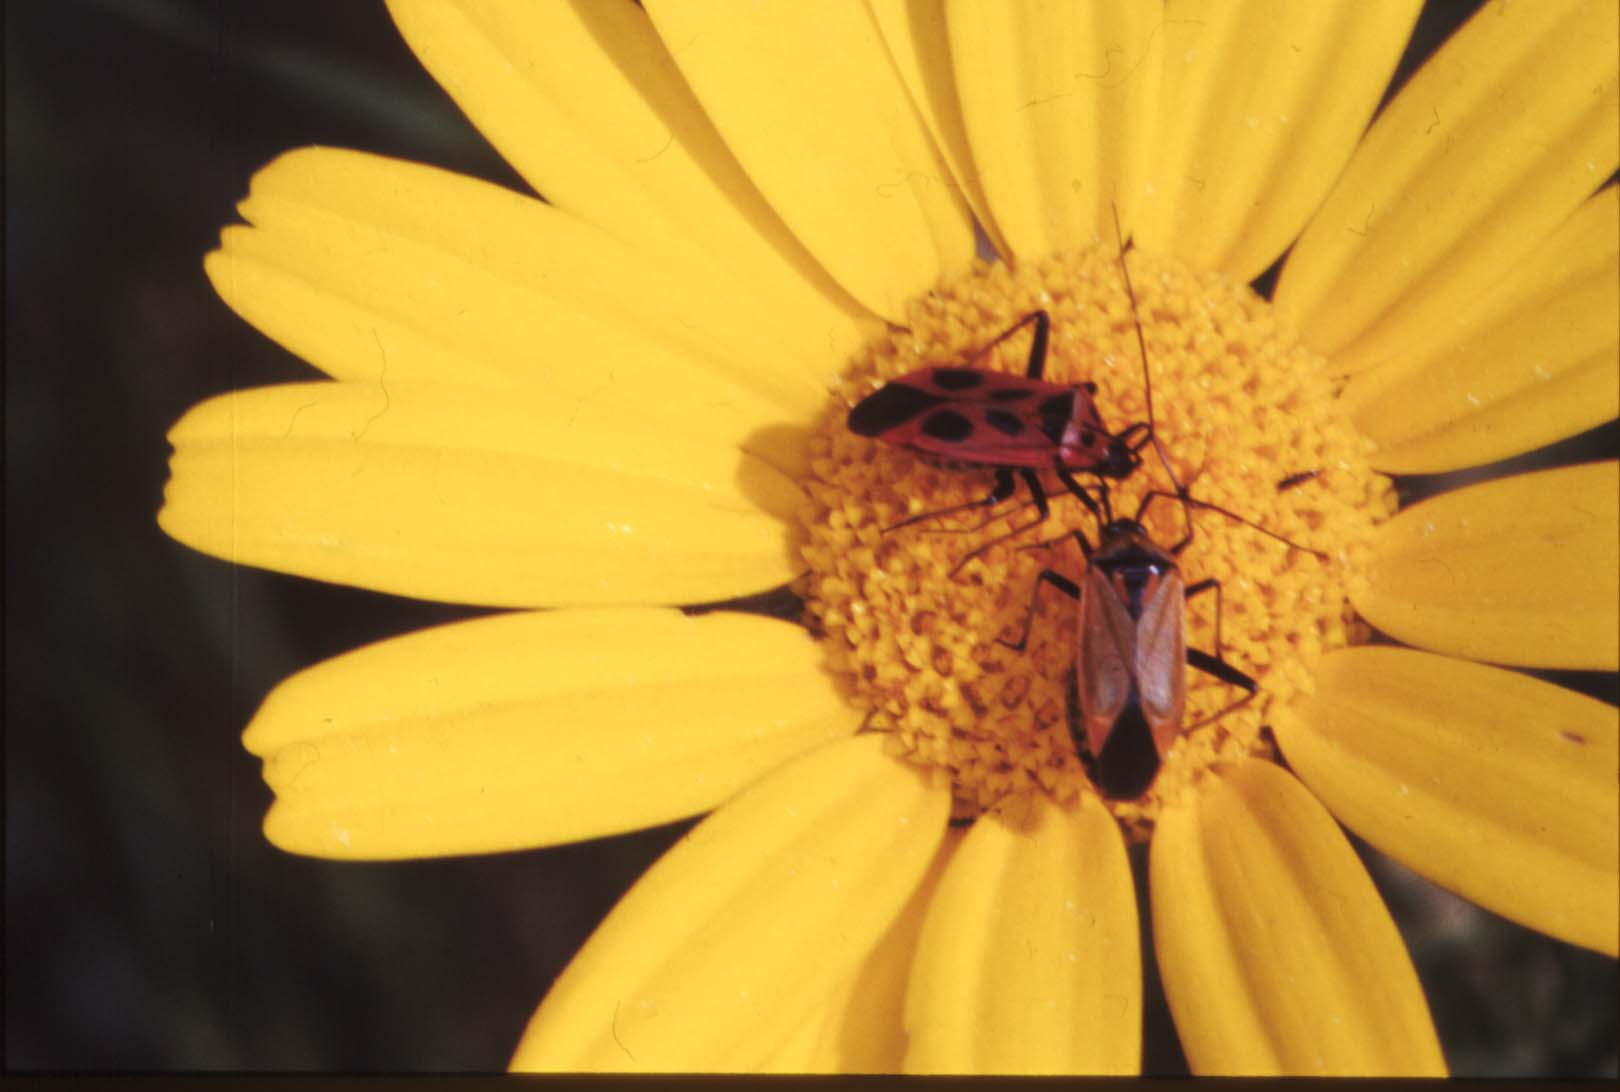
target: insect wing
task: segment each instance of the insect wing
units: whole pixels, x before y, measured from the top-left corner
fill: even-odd
[[[924,368],[892,381],[857,404],[848,415],[848,426],[853,432],[941,458],[985,466],[1042,468],[1060,458],[1073,470],[1100,464],[1107,456],[1111,438],[1102,424],[1089,384],[1072,387],[970,367],[952,368]]]
[[[1094,565],[1085,573],[1080,606],[1076,673],[1078,701],[1087,748],[1093,756],[1101,754],[1123,710],[1131,700],[1133,691],[1132,669],[1136,661],[1137,626],[1105,570]]]
[[[1160,757],[1167,755],[1179,732],[1184,715],[1186,694],[1185,603],[1184,585],[1178,569],[1171,567],[1157,573],[1144,594],[1136,631],[1134,670],[1140,705]]]

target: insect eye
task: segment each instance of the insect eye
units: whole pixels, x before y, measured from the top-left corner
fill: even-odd
[[[1083,430],[1080,434],[1080,443],[1084,446],[1091,447],[1096,445],[1096,433],[1091,430]]]

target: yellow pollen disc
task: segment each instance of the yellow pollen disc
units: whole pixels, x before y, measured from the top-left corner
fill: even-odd
[[[1036,579],[1048,567],[1080,584],[1087,563],[1069,530],[1098,541],[1097,519],[1049,473],[1042,474],[1053,512],[1041,526],[955,566],[978,546],[1036,518],[1025,486],[991,514],[978,508],[888,530],[904,518],[985,498],[994,484],[994,468],[945,463],[847,429],[848,410],[889,380],[927,366],[961,366],[1030,311],[1045,309],[1052,319],[1044,380],[1064,384],[1094,381],[1103,424],[1114,435],[1147,418],[1141,352],[1116,249],[1105,246],[1025,265],[985,264],[912,304],[906,330],[897,330],[854,360],[810,442],[804,553],[810,570],[798,586],[830,662],[874,730],[889,733],[895,753],[949,773],[960,817],[974,816],[1013,795],[1042,790],[1064,803],[1096,789],[1080,731],[1071,731],[1079,610],[1076,602]],[[1131,250],[1128,257],[1151,375],[1156,435],[1189,495],[1226,509],[1327,558],[1295,548],[1210,510],[1191,510],[1196,536],[1176,559],[1187,587],[1211,577],[1221,582],[1221,657],[1259,684],[1255,699],[1229,710],[1246,693],[1183,664],[1188,694],[1182,730],[1153,784],[1141,797],[1105,801],[1132,836],[1145,839],[1160,808],[1213,764],[1271,750],[1268,712],[1310,691],[1314,663],[1324,652],[1353,642],[1354,622],[1346,601],[1374,524],[1394,511],[1393,489],[1365,463],[1371,446],[1340,413],[1322,361],[1277,324],[1268,303],[1244,286]],[[1108,485],[1114,516],[1134,516],[1145,491],[1175,489],[1152,443],[1136,473]],[[1188,512],[1174,499],[1160,498],[1142,516],[1154,542],[1166,550],[1186,534]],[[1184,610],[1187,647],[1215,652],[1216,594],[1192,597]],[[1004,341],[984,366],[1023,376],[1032,342],[1028,327]],[[1316,476],[1280,492],[1279,481],[1310,470]],[[1029,625],[1024,650],[1011,648]]]

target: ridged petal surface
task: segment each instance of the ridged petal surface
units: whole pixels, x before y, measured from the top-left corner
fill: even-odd
[[[1620,415],[1620,188],[1608,186],[1588,201],[1530,256],[1471,305],[1459,309],[1402,358],[1352,378],[1342,397],[1357,426],[1380,445],[1373,464],[1390,473],[1435,473],[1500,460],[1571,436]]]
[[[781,222],[735,160],[686,84],[641,8],[628,0],[390,0],[390,12],[419,60],[515,169],[545,198],[676,271],[739,320],[781,338],[777,357],[793,360],[820,383],[878,324],[841,290]]]
[[[909,1034],[902,1018],[907,986],[924,918],[943,874],[964,836],[959,828],[949,828],[925,876],[899,915],[859,968],[764,1067],[767,1072],[788,1074],[805,1073],[893,1074],[902,1072]]]
[[[1326,657],[1316,672],[1318,692],[1309,705],[1279,714],[1274,730],[1292,768],[1338,818],[1368,842],[1424,876],[1486,908],[1539,931],[1614,956],[1620,943],[1620,711],[1607,703],[1510,671],[1410,650],[1368,647],[1344,650]]]
[[[1008,815],[991,814],[977,821],[945,873],[927,916],[919,942],[906,1003],[906,1022],[912,1036],[905,1069],[917,1073],[1028,1074],[1133,1074],[1140,1071],[1142,972],[1135,897],[1129,862],[1118,823],[1093,796],[1068,810],[1040,795]]]
[[[1146,188],[1133,234],[1146,251],[1176,256],[1194,267],[1218,270],[1243,283],[1255,278],[1292,242],[1346,164],[1393,72],[1420,7],[1418,0],[1310,0],[1170,0],[1164,11],[1164,84]]]
[[[784,518],[800,500],[795,483],[760,460],[653,418],[635,419],[615,407],[551,399],[529,389],[386,381],[298,384],[234,392],[192,408],[168,434],[175,449],[159,522],[167,533],[189,546],[230,561],[417,598],[495,606],[711,602],[778,586],[798,571]]]
[[[1082,0],[1033,0],[1027,3],[981,3],[965,0],[947,4],[951,53],[968,139],[995,222],[1016,257],[1035,260],[1055,251],[1115,238],[1111,207],[1116,203],[1128,234],[1146,164],[1160,79],[1162,10],[1158,4],[1087,3]]]
[[[1620,6],[1609,0],[1549,0],[1525,4],[1495,0],[1476,14],[1414,75],[1376,120],[1333,190],[1298,242],[1280,278],[1274,300],[1279,311],[1339,373],[1352,374],[1403,356],[1409,342],[1465,306],[1531,252],[1620,166]]]
[[[860,967],[901,912],[932,862],[949,818],[949,790],[882,752],[881,737],[862,736],[813,751],[747,790],[687,834],[624,897],[560,976],[528,1026],[511,1066],[518,1070],[739,1072],[759,1068]]]
[[[307,149],[285,154],[257,173],[240,211],[254,226],[226,228],[221,248],[205,264],[225,302],[277,341],[335,378],[380,381],[508,382],[533,387],[564,404],[587,401],[699,426],[705,434],[747,443],[786,470],[797,466],[802,444],[783,443],[787,426],[810,420],[825,398],[825,389],[783,358],[780,333],[761,330],[697,285],[580,221],[527,196],[435,168],[339,149]]]
[[[738,0],[698,4],[649,0],[646,6],[670,54],[736,158],[787,225],[848,292],[889,321],[903,322],[907,302],[943,276],[964,272],[975,253],[970,214],[909,95],[869,9],[862,0],[826,0],[813,4],[753,4]]]
[[[562,843],[650,827],[708,810],[800,752],[854,732],[860,720],[821,669],[819,647],[800,627],[768,618],[721,612],[689,618],[669,609],[625,608],[510,614],[439,627],[361,648],[294,675],[271,692],[246,730],[245,746],[265,761],[265,777],[277,796],[264,825],[268,839],[285,850],[317,856],[374,859],[494,852]]]
[[[1353,849],[1333,819],[1297,780],[1268,761],[1249,759],[1206,780],[1193,796],[1164,811],[1154,834],[1150,857],[1153,924],[1159,966],[1181,1044],[1195,1075],[1442,1076],[1445,1066],[1425,999],[1400,935]]]
[[[899,72],[937,148],[945,158],[965,200],[998,252],[1008,252],[991,215],[968,141],[951,64],[945,0],[867,0]]]
[[[1620,463],[1604,462],[1518,475],[1460,489],[1407,508],[1377,530],[1365,588],[1351,588],[1351,600],[1368,622],[1404,642],[1462,658],[1531,667],[1615,670],[1620,664]]]

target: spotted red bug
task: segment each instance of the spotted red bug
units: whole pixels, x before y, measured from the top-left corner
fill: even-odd
[[[924,367],[889,382],[854,406],[847,418],[848,429],[953,465],[989,467],[995,470],[994,488],[981,500],[911,516],[885,530],[968,509],[994,507],[1011,497],[1022,479],[1038,512],[1037,519],[978,547],[963,562],[997,543],[1040,525],[1050,514],[1049,502],[1038,471],[1050,471],[1094,513],[1100,508],[1074,472],[1095,474],[1101,492],[1106,478],[1123,479],[1141,466],[1139,452],[1150,436],[1146,423],[1133,424],[1117,435],[1108,432],[1095,403],[1095,383],[1059,384],[1043,380],[1051,320],[1045,310],[1025,316],[961,365]],[[1030,324],[1034,327],[1026,372],[1021,377],[988,368],[996,347]]]

